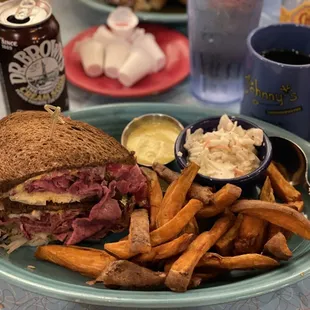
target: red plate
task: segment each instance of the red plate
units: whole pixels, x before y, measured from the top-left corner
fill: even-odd
[[[125,87],[116,80],[103,76],[96,78],[89,78],[84,72],[78,56],[74,49],[75,43],[86,37],[90,36],[96,31],[97,27],[93,27],[81,33],[68,43],[64,49],[64,53],[67,79],[74,85],[91,92],[114,97],[138,97],[157,94],[166,90],[176,85],[188,76],[189,72],[189,50],[188,39],[180,33],[174,30],[159,25],[147,24],[149,25],[138,25],[155,36],[156,40],[166,55],[167,61],[165,68],[159,72],[148,75],[130,88]]]

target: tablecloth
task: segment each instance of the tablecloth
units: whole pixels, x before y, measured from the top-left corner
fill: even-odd
[[[294,285],[273,293],[233,303],[205,307],[191,308],[197,310],[203,309],[220,310],[302,310],[310,309],[310,278],[301,281]],[[120,308],[103,307],[90,305],[83,305],[71,302],[63,301],[39,295],[35,293],[10,285],[10,284],[0,280],[0,308],[15,310],[44,310],[92,310],[96,309],[115,310],[120,310]],[[88,8],[77,0],[51,0],[54,13],[60,24],[63,43],[65,44],[79,32],[93,25],[104,23],[106,19],[106,15]],[[188,84],[188,79],[171,90],[160,95],[146,97],[140,100],[146,102],[163,102],[176,103],[190,105],[197,105],[201,104],[190,94]],[[86,107],[115,102],[124,102],[124,100],[118,99],[113,99],[88,93],[70,85],[69,87],[70,109],[74,111]],[[262,25],[277,22],[279,13],[280,4],[280,0],[265,0],[261,21]],[[239,104],[227,106],[219,106],[209,105],[205,107],[218,108],[222,108],[230,112],[235,113],[239,111]],[[1,90],[0,92],[0,118],[6,114],[3,103]],[[186,34],[186,26],[182,25],[174,25],[180,31]],[[134,99],[129,101],[135,102],[138,100]]]

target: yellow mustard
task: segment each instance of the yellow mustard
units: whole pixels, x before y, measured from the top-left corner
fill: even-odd
[[[132,131],[129,136],[127,142],[127,149],[136,153],[138,163],[144,165],[152,165],[152,163],[157,162],[162,164],[166,164],[174,160],[174,144],[180,132],[180,128],[179,128],[168,120],[163,119],[161,120],[147,120]]]

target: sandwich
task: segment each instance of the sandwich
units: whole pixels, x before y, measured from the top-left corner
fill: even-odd
[[[110,231],[120,231],[128,227],[130,215],[136,205],[147,206],[147,181],[137,164],[133,153],[129,152],[112,137],[97,128],[83,122],[62,117],[63,122],[57,122],[53,128],[51,116],[47,112],[31,111],[13,113],[0,121],[0,245],[10,253],[22,245],[38,246],[56,240],[68,245],[73,245],[85,240],[97,240],[102,238]]]

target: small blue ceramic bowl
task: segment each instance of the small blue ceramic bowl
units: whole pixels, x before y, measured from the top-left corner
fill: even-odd
[[[227,179],[220,179],[208,177],[201,174],[197,174],[196,180],[199,184],[220,188],[228,183],[236,185],[243,188],[254,183],[258,181],[261,176],[263,175],[270,163],[272,158],[272,146],[268,136],[264,133],[263,145],[257,148],[258,152],[258,157],[261,162],[260,166],[252,172],[246,175],[237,178]],[[220,117],[215,117],[201,120],[188,126],[181,132],[176,141],[175,146],[175,155],[176,161],[181,169],[183,169],[187,166],[188,160],[188,153],[184,146],[186,138],[186,133],[189,128],[192,133],[201,128],[206,132],[211,132],[217,129],[219,123]],[[237,117],[229,116],[230,119],[238,122],[238,125],[241,125],[243,129],[260,128],[260,127],[244,119]],[[179,152],[181,152],[183,156],[178,156]]]

